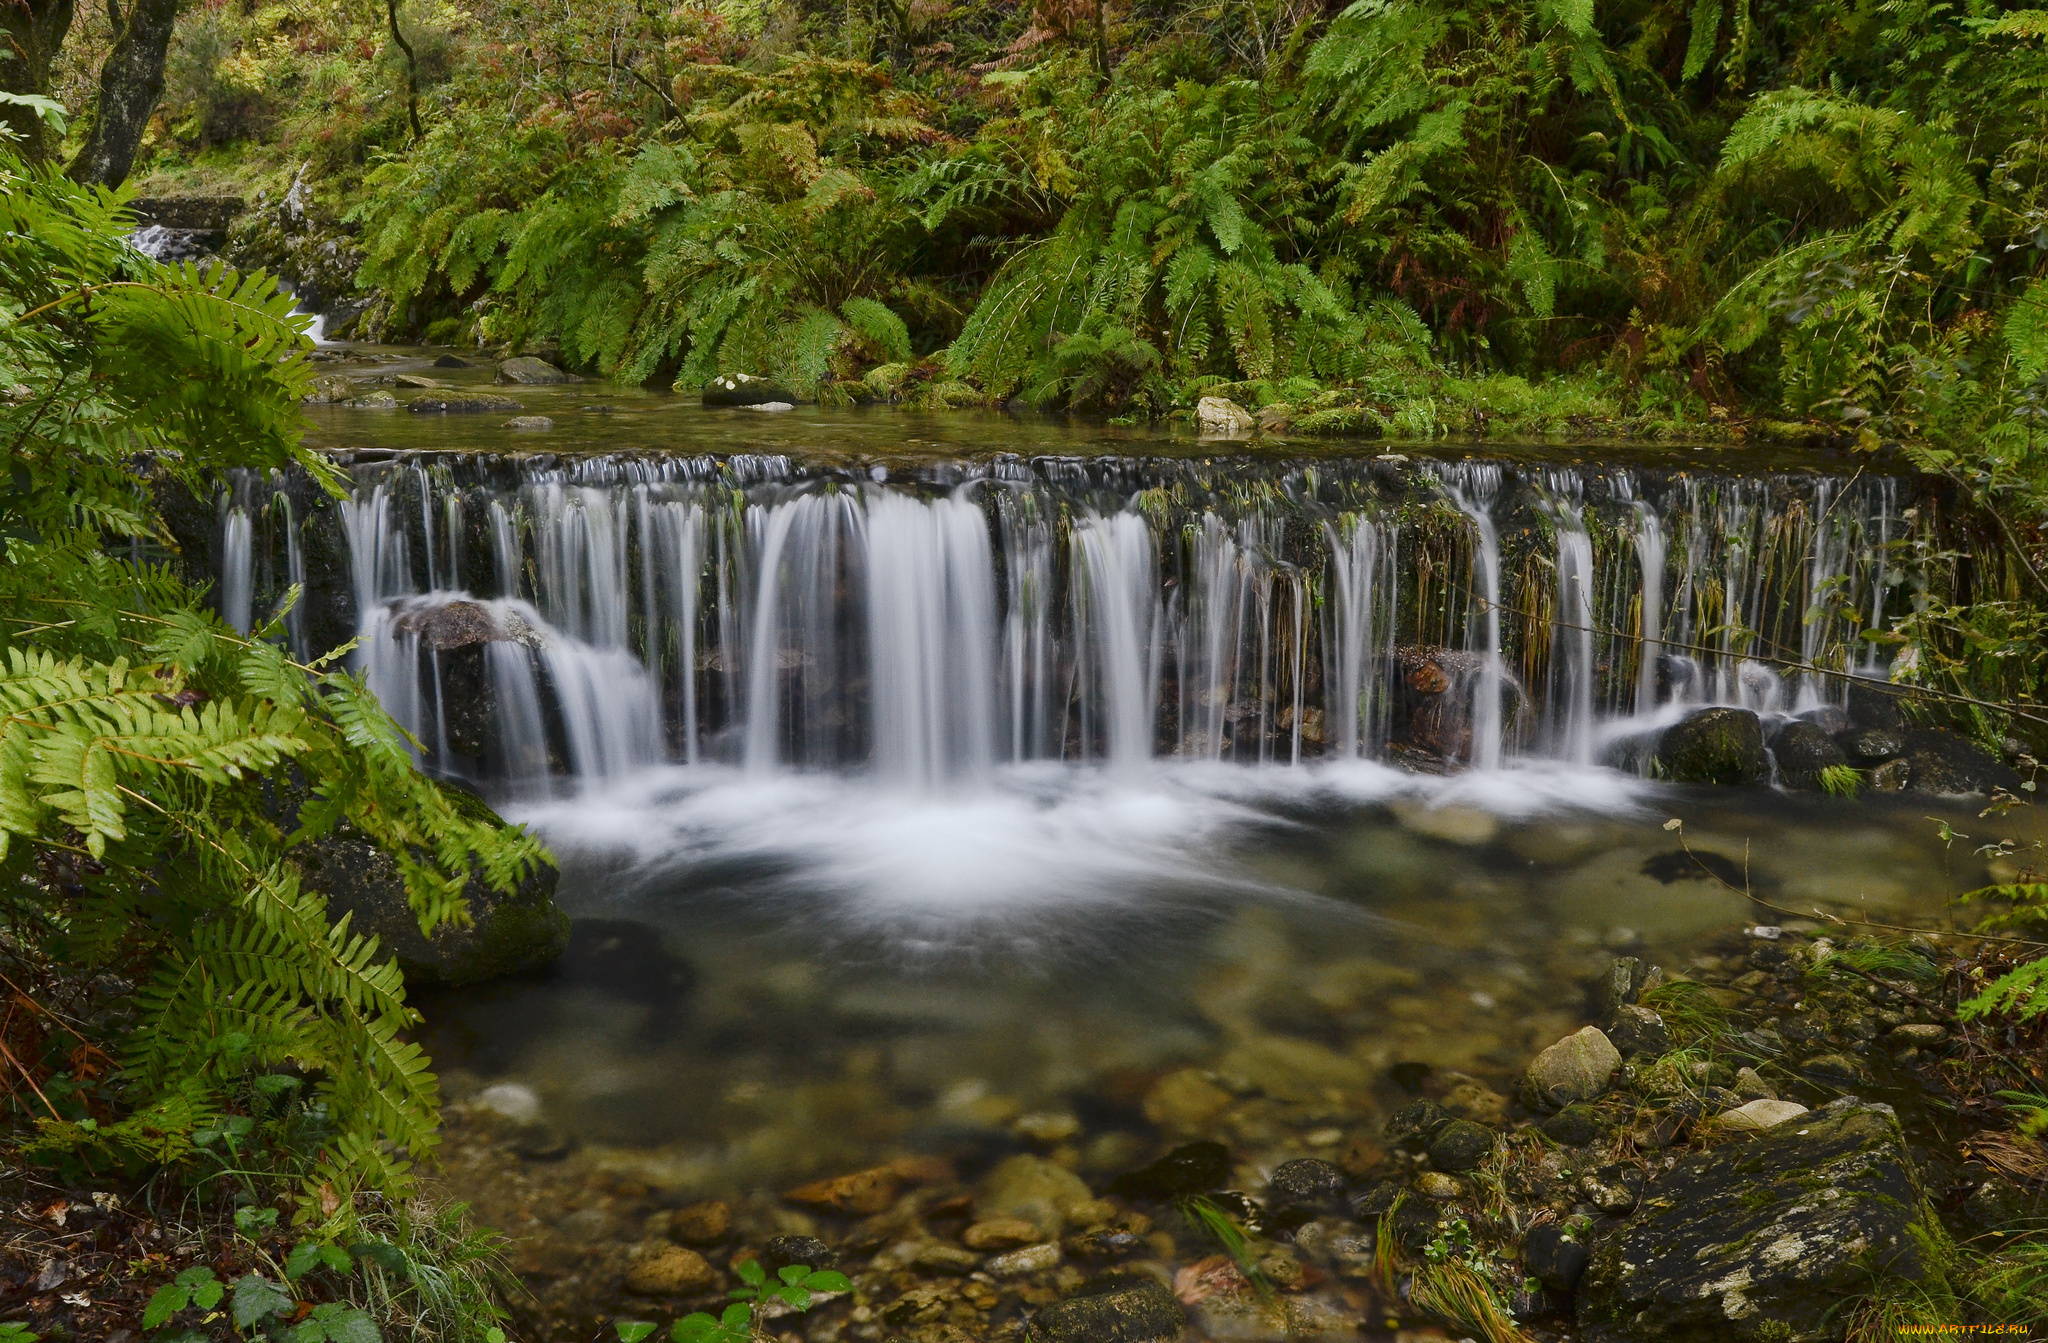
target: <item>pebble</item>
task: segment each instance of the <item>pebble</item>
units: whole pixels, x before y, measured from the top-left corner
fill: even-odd
[[[1776,1092],[1752,1067],[1742,1067],[1736,1071],[1732,1089],[1739,1099],[1745,1102],[1759,1100],[1777,1100]]]
[[[990,1258],[984,1266],[987,1272],[996,1277],[1020,1277],[1051,1270],[1061,1264],[1062,1254],[1059,1244],[1049,1242],[1022,1247]]]
[[[1586,1199],[1603,1212],[1618,1213],[1633,1208],[1640,1198],[1645,1180],[1643,1171],[1638,1167],[1614,1165],[1602,1168],[1581,1178],[1578,1189]]]
[[[1022,1135],[1034,1141],[1050,1144],[1064,1141],[1078,1134],[1082,1127],[1080,1120],[1070,1113],[1034,1112],[1018,1116],[1012,1123],[1012,1128]]]
[[[1432,1164],[1442,1171],[1454,1172],[1469,1171],[1481,1165],[1493,1151],[1497,1140],[1495,1132],[1481,1124],[1461,1119],[1452,1121],[1441,1128],[1429,1142],[1428,1154]]]
[[[1451,1176],[1437,1171],[1426,1171],[1415,1176],[1414,1187],[1417,1192],[1431,1199],[1450,1200],[1461,1197],[1465,1191],[1464,1184]]]
[[[551,430],[554,426],[552,419],[546,416],[515,416],[502,423],[501,428],[514,430],[535,431]]]
[[[1154,1125],[1182,1131],[1199,1129],[1229,1106],[1233,1098],[1202,1071],[1190,1068],[1177,1071],[1162,1078],[1148,1091],[1142,1103],[1143,1114]]]
[[[838,1262],[838,1255],[820,1239],[805,1235],[782,1235],[771,1238],[763,1248],[763,1263],[770,1272],[778,1272],[785,1267],[800,1265],[815,1269],[830,1267]]]
[[[1296,1158],[1282,1163],[1273,1170],[1267,1185],[1267,1200],[1277,1206],[1310,1210],[1333,1208],[1342,1200],[1347,1182],[1345,1172],[1330,1163],[1316,1158]]]
[[[538,1121],[541,1111],[541,1104],[538,1096],[531,1088],[519,1083],[503,1082],[485,1088],[476,1096],[474,1104],[503,1118],[518,1124],[528,1124]]]
[[[784,1197],[792,1203],[859,1215],[868,1215],[884,1211],[892,1204],[902,1182],[901,1177],[887,1167],[879,1167],[810,1183],[788,1192]]]
[[[1927,1047],[1942,1044],[1947,1038],[1947,1031],[1943,1026],[1932,1024],[1904,1024],[1892,1028],[1888,1033],[1888,1039],[1918,1047]]]
[[[1791,1102],[1761,1097],[1717,1117],[1717,1123],[1724,1129],[1732,1131],[1760,1131],[1807,1113],[1807,1107]]]
[[[732,1227],[732,1210],[728,1204],[718,1201],[706,1201],[687,1206],[672,1213],[669,1219],[670,1236],[686,1245],[711,1245],[724,1241],[730,1236]]]
[[[1038,1241],[1039,1229],[1032,1221],[1014,1217],[998,1217],[979,1221],[968,1227],[961,1237],[963,1243],[974,1249],[988,1251],[1003,1250]]]
[[[1545,1108],[1557,1109],[1573,1101],[1590,1100],[1606,1092],[1622,1058],[1608,1037],[1596,1027],[1589,1026],[1547,1048],[1532,1061],[1525,1074],[1525,1086],[1532,1099]]]
[[[982,1264],[982,1257],[970,1251],[942,1242],[934,1241],[921,1246],[914,1262],[920,1266],[940,1272],[964,1275],[973,1271]]]
[[[1058,1235],[1065,1226],[1068,1213],[1080,1205],[1093,1202],[1093,1194],[1075,1173],[1037,1156],[1023,1154],[1008,1158],[991,1170],[976,1201],[976,1210],[983,1222],[997,1217],[1023,1219],[1033,1224],[1041,1237]]]
[[[717,1273],[707,1261],[697,1252],[667,1242],[653,1241],[637,1246],[626,1274],[626,1285],[632,1291],[645,1295],[692,1295],[708,1289],[717,1282]]]

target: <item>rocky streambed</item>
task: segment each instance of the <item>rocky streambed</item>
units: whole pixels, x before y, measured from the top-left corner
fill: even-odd
[[[1517,1068],[1450,1069],[1403,1058],[1321,1088],[1245,1069],[1246,1055],[1117,1079],[1058,1108],[1025,1110],[993,1093],[959,1100],[951,1134],[926,1133],[872,1164],[709,1199],[688,1172],[565,1136],[531,1087],[453,1075],[445,1187],[510,1236],[522,1328],[535,1339],[590,1339],[607,1320],[668,1321],[694,1309],[720,1310],[747,1263],[843,1271],[850,1290],[761,1311],[760,1327],[784,1341],[1036,1339],[1044,1343],[1128,1343],[1193,1335],[1213,1339],[1824,1340],[1866,1335],[1902,1303],[1949,1291],[1961,1261],[1995,1259],[1999,1239],[2039,1223],[2047,1161],[1993,1097],[2000,1041],[1957,1019],[1952,1004],[1971,983],[1973,943],[1936,934],[1878,943],[1814,921],[1716,931],[1668,968],[1634,955],[1585,955],[1573,1023]]]

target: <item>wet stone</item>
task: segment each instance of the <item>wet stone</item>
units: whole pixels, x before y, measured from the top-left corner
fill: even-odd
[[[1911,765],[1904,759],[1893,759],[1877,765],[1868,772],[1869,783],[1873,790],[1883,792],[1903,791],[1911,781]]]
[[[1943,1044],[1947,1038],[1947,1032],[1944,1027],[1934,1024],[1903,1024],[1892,1028],[1886,1036],[1889,1041],[1921,1048],[1929,1048]]]
[[[579,381],[575,376],[543,360],[532,357],[519,357],[503,361],[498,367],[497,380],[502,383],[533,385],[555,384]]]
[[[1043,1243],[1023,1247],[992,1257],[983,1265],[988,1273],[999,1278],[1020,1277],[1051,1270],[1062,1262],[1062,1251],[1057,1243]]]
[[[788,1192],[784,1197],[789,1201],[800,1205],[859,1215],[869,1215],[883,1211],[892,1204],[901,1184],[901,1178],[887,1167],[879,1167],[808,1184]]]
[[[828,1245],[815,1237],[796,1235],[786,1235],[770,1238],[763,1247],[763,1266],[771,1273],[778,1273],[782,1268],[799,1265],[815,1269],[831,1267],[837,1263],[839,1257]]]
[[[1497,1135],[1485,1126],[1466,1120],[1454,1120],[1442,1127],[1431,1140],[1428,1147],[1429,1160],[1441,1171],[1452,1172],[1470,1171],[1481,1165],[1492,1152],[1497,1142]]]
[[[1867,1080],[1867,1073],[1859,1062],[1847,1055],[1830,1053],[1815,1056],[1800,1066],[1800,1075],[1820,1086],[1838,1090],[1848,1090]]]
[[[1531,1228],[1525,1235],[1522,1248],[1522,1262],[1527,1274],[1552,1290],[1570,1292],[1575,1288],[1590,1259],[1591,1251],[1558,1223],[1547,1223]]]
[[[1451,1200],[1461,1197],[1465,1191],[1465,1184],[1451,1176],[1437,1171],[1424,1171],[1417,1175],[1414,1182],[1415,1191],[1428,1198],[1439,1200]]]
[[[1344,1172],[1328,1162],[1313,1158],[1297,1158],[1283,1163],[1274,1169],[1267,1185],[1267,1199],[1275,1206],[1315,1210],[1331,1208],[1339,1204],[1344,1196],[1347,1182]]]
[[[1790,1102],[1773,1099],[1756,1099],[1719,1116],[1717,1122],[1722,1129],[1733,1132],[1759,1132],[1808,1113],[1807,1107]]]
[[[1099,1261],[1121,1259],[1137,1253],[1146,1247],[1143,1239],[1133,1232],[1108,1228],[1100,1228],[1064,1238],[1061,1243],[1064,1253],[1073,1258]]]
[[[999,1217],[1030,1221],[1038,1230],[1039,1238],[1059,1235],[1070,1211],[1093,1200],[1087,1185],[1070,1170],[1042,1158],[1018,1154],[998,1164],[987,1177],[975,1205],[983,1220]]]
[[[430,394],[415,397],[406,403],[408,410],[414,413],[463,414],[508,413],[523,410],[521,403],[506,396],[480,393]]]
[[[1533,1106],[1556,1110],[1574,1101],[1590,1100],[1606,1092],[1622,1060],[1619,1053],[1601,1030],[1589,1026],[1542,1051],[1530,1064],[1525,1075],[1525,1093]]]
[[[1039,1228],[1032,1221],[1015,1217],[995,1217],[971,1224],[961,1236],[963,1243],[974,1249],[986,1251],[1002,1250],[1034,1242],[1040,1238]]]
[[[1373,1184],[1353,1198],[1350,1205],[1353,1216],[1368,1221],[1383,1215],[1392,1210],[1400,1201],[1406,1189],[1400,1180],[1384,1179]]]
[[[1662,1055],[1671,1051],[1672,1041],[1668,1029],[1660,1015],[1653,1010],[1632,1004],[1623,1004],[1615,1008],[1606,1033],[1614,1046],[1624,1058],[1639,1055]]]
[[[1388,1121],[1385,1131],[1388,1137],[1397,1141],[1416,1138],[1426,1141],[1454,1117],[1434,1101],[1420,1100],[1406,1106]]]
[[[1716,784],[1730,786],[1761,784],[1769,778],[1769,767],[1760,718],[1749,710],[1717,706],[1695,712],[1664,732],[1657,745],[1657,757],[1667,778],[1677,782]]]
[[[1731,1088],[1740,1100],[1745,1102],[1762,1099],[1777,1100],[1776,1092],[1753,1068],[1744,1067],[1737,1070]]]
[[[1198,1130],[1231,1104],[1233,1097],[1200,1070],[1190,1068],[1177,1071],[1160,1079],[1145,1096],[1142,1109],[1148,1121],[1162,1127],[1179,1130]]]
[[[1880,728],[1867,728],[1848,732],[1841,737],[1841,744],[1846,754],[1860,764],[1872,764],[1896,758],[1903,754],[1905,747],[1903,732]]]
[[[676,1296],[701,1293],[715,1285],[718,1276],[715,1269],[697,1252],[667,1242],[653,1241],[637,1246],[626,1272],[626,1286],[632,1291],[643,1295]]]
[[[1039,1343],[1146,1343],[1179,1338],[1186,1328],[1186,1313],[1167,1287],[1150,1280],[1110,1280],[1084,1289],[1081,1295],[1042,1308],[1029,1320],[1029,1337]]]
[[[687,1206],[672,1213],[669,1218],[670,1236],[683,1244],[700,1246],[717,1244],[729,1238],[732,1228],[732,1210],[725,1202],[706,1201]]]
[[[1217,1142],[1195,1142],[1175,1149],[1150,1165],[1117,1177],[1112,1186],[1113,1191],[1127,1196],[1166,1199],[1213,1190],[1229,1179],[1230,1161],[1229,1150]]]
[[[940,1272],[964,1275],[973,1271],[982,1264],[982,1257],[969,1250],[941,1242],[932,1242],[920,1247],[915,1260],[917,1266]]]
[[[1604,1212],[1617,1213],[1633,1208],[1640,1198],[1645,1182],[1644,1171],[1634,1166],[1611,1165],[1583,1177],[1579,1182],[1579,1191],[1588,1201]]]
[[[1597,1140],[1602,1130],[1596,1113],[1589,1105],[1575,1104],[1566,1107],[1542,1122],[1541,1129],[1547,1137],[1563,1146],[1576,1147],[1587,1145]]]

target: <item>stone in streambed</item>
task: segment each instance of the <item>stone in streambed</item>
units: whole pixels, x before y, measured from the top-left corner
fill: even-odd
[[[1633,1057],[1640,1055],[1660,1056],[1670,1051],[1672,1042],[1668,1029],[1660,1015],[1653,1010],[1625,1002],[1615,1008],[1606,1030],[1607,1036],[1622,1056]]]
[[[699,1253],[665,1241],[648,1241],[636,1247],[626,1273],[626,1284],[629,1290],[642,1295],[667,1296],[695,1295],[715,1286],[718,1276],[716,1271]]]
[[[1231,437],[1248,437],[1256,425],[1249,413],[1227,398],[1204,396],[1198,400],[1196,415],[1198,430],[1202,436]]]
[[[728,1239],[732,1231],[733,1215],[729,1205],[721,1201],[703,1201],[677,1210],[669,1216],[670,1237],[686,1245],[701,1246],[718,1244]]]
[[[1010,1249],[1037,1241],[1040,1236],[1039,1228],[1031,1220],[1015,1217],[994,1217],[975,1222],[964,1231],[961,1238],[964,1244],[976,1250],[995,1251]]]
[[[1556,1114],[1544,1120],[1540,1126],[1545,1135],[1562,1146],[1577,1147],[1588,1145],[1600,1137],[1602,1128],[1595,1110],[1586,1104],[1573,1104],[1565,1107]]]
[[[470,360],[451,354],[444,354],[435,359],[432,366],[437,368],[450,369],[458,369],[475,367]]]
[[[1900,757],[1905,749],[1904,731],[1885,728],[1863,728],[1850,730],[1841,734],[1838,740],[1846,756],[1861,764],[1872,764]]]
[[[1441,1128],[1430,1140],[1428,1150],[1430,1161],[1439,1171],[1460,1172],[1477,1169],[1492,1152],[1497,1142],[1497,1135],[1485,1126],[1466,1120],[1454,1120]]]
[[[517,412],[523,408],[521,403],[506,396],[482,393],[452,393],[446,394],[428,394],[415,397],[406,403],[408,410],[414,413],[468,414]]]
[[[838,1262],[838,1254],[817,1237],[798,1235],[783,1235],[770,1238],[763,1247],[763,1264],[770,1274],[778,1273],[785,1267],[802,1266],[814,1269],[829,1268]]]
[[[544,416],[516,416],[504,422],[500,427],[517,431],[544,431],[552,429],[554,424],[551,418]]]
[[[998,1164],[988,1175],[975,1201],[976,1213],[984,1221],[996,1218],[1012,1218],[1032,1223],[1043,1237],[1057,1236],[1064,1228],[1069,1212],[1094,1200],[1086,1184],[1070,1170],[1035,1155],[1016,1155]]]
[[[1036,1343],[1151,1343],[1155,1340],[1176,1340],[1186,1331],[1187,1319],[1183,1307],[1166,1285],[1150,1280],[1112,1278],[1084,1287],[1079,1295],[1043,1308],[1029,1321],[1028,1336]]]
[[[1220,1143],[1206,1141],[1186,1144],[1147,1166],[1121,1175],[1112,1184],[1111,1191],[1124,1196],[1167,1200],[1216,1189],[1228,1180],[1231,1167],[1229,1151]]]
[[[746,374],[735,374],[717,377],[704,385],[701,394],[702,405],[708,408],[741,408],[779,403],[788,404],[795,402],[795,395],[771,381]]]
[[[1795,1103],[1773,1099],[1754,1099],[1719,1116],[1715,1122],[1725,1130],[1759,1132],[1808,1113],[1807,1107]]]
[[[1232,1095],[1215,1084],[1202,1070],[1189,1068],[1175,1071],[1159,1079],[1145,1095],[1142,1106],[1146,1118],[1152,1123],[1171,1130],[1188,1131],[1198,1130],[1232,1103]]]
[[[1059,1266],[1062,1260],[1062,1251],[1057,1243],[1042,1243],[1027,1246],[992,1257],[982,1266],[990,1275],[1000,1278],[1021,1277],[1050,1270]]]
[[[1712,707],[1695,712],[1664,732],[1658,743],[1656,755],[1665,777],[1678,782],[1707,783],[1731,786],[1765,783],[1769,775],[1761,721],[1754,712],[1730,707]]]
[[[1649,1186],[1637,1212],[1598,1243],[1578,1292],[1577,1320],[1588,1343],[1689,1343],[1725,1339],[1746,1343],[1815,1343],[1839,1339],[1856,1302],[1881,1289],[1885,1276],[1916,1281],[1926,1274],[1922,1242],[1940,1242],[1940,1231],[1891,1109],[1884,1106],[1847,1102],[1769,1129],[1752,1139],[1681,1158]]]
[[[418,389],[435,389],[445,386],[440,381],[423,375],[406,373],[394,375],[393,381],[396,386]]]
[[[1795,719],[1782,725],[1771,739],[1771,749],[1778,768],[1779,779],[1787,788],[1820,790],[1822,771],[1849,763],[1847,754],[1839,744],[1816,724]]]
[[[499,364],[496,375],[499,383],[529,385],[544,385],[577,382],[579,378],[543,360],[529,356],[509,359]]]
[[[878,1167],[810,1183],[788,1192],[783,1196],[789,1201],[804,1206],[857,1215],[871,1215],[885,1210],[892,1204],[903,1180],[887,1167]]]
[[[1555,1222],[1532,1227],[1523,1238],[1522,1262],[1526,1272],[1545,1286],[1560,1292],[1570,1292],[1575,1288],[1590,1259],[1590,1250],[1562,1226]]]
[[[1272,1206],[1308,1210],[1321,1210],[1335,1207],[1343,1200],[1347,1183],[1344,1172],[1330,1163],[1314,1158],[1296,1158],[1282,1163],[1273,1170],[1267,1184],[1267,1200]]]
[[[1524,1076],[1524,1095],[1533,1108],[1557,1110],[1573,1102],[1592,1100],[1607,1091],[1622,1058],[1605,1034],[1595,1027],[1589,1026],[1542,1051],[1530,1064]]]
[[[1732,1089],[1739,1099],[1745,1102],[1757,1100],[1778,1100],[1776,1092],[1752,1067],[1742,1067],[1735,1074]]]
[[[2017,774],[1994,757],[1962,736],[1938,729],[1920,729],[1906,733],[1904,757],[1910,769],[1908,786],[1912,791],[1948,795],[1983,794],[1998,788],[2018,791],[2021,781]]]

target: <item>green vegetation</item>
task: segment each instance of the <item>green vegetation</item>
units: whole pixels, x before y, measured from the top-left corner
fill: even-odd
[[[333,653],[304,666],[287,659],[274,626],[238,637],[161,560],[157,490],[210,490],[226,469],[296,467],[331,482],[334,470],[300,445],[298,400],[309,380],[301,325],[267,276],[149,264],[121,243],[128,226],[116,200],[0,150],[0,438],[8,444],[9,487],[0,501],[7,562],[0,570],[0,900],[11,935],[0,952],[8,982],[30,1014],[8,1037],[11,1118],[33,1132],[20,1154],[74,1178],[173,1171],[207,1200],[235,1203],[243,1233],[275,1219],[278,1186],[297,1189],[297,1218],[329,1245],[358,1223],[358,1191],[403,1198],[437,1139],[437,1088],[422,1051],[402,1034],[414,1020],[396,967],[301,883],[300,855],[344,828],[392,854],[423,928],[464,916],[462,889],[474,874],[507,891],[546,856],[534,840],[461,806],[415,770],[401,736],[358,679],[333,668]],[[134,983],[86,1019],[41,1005],[58,994],[75,1001],[107,974]],[[328,1337],[351,1337],[347,1317],[328,1313]],[[211,1290],[195,1279],[180,1288],[192,1302]]]
[[[800,1312],[807,1312],[814,1303],[814,1293],[844,1293],[853,1289],[849,1278],[835,1270],[816,1270],[803,1265],[789,1265],[778,1270],[777,1281],[771,1284],[759,1261],[748,1259],[734,1267],[743,1285],[728,1292],[735,1301],[717,1317],[697,1311],[674,1322],[669,1333],[674,1343],[745,1343],[761,1333],[756,1316],[759,1307],[774,1300]],[[637,1343],[655,1333],[655,1324],[637,1321],[617,1321],[614,1328],[621,1343]]]

